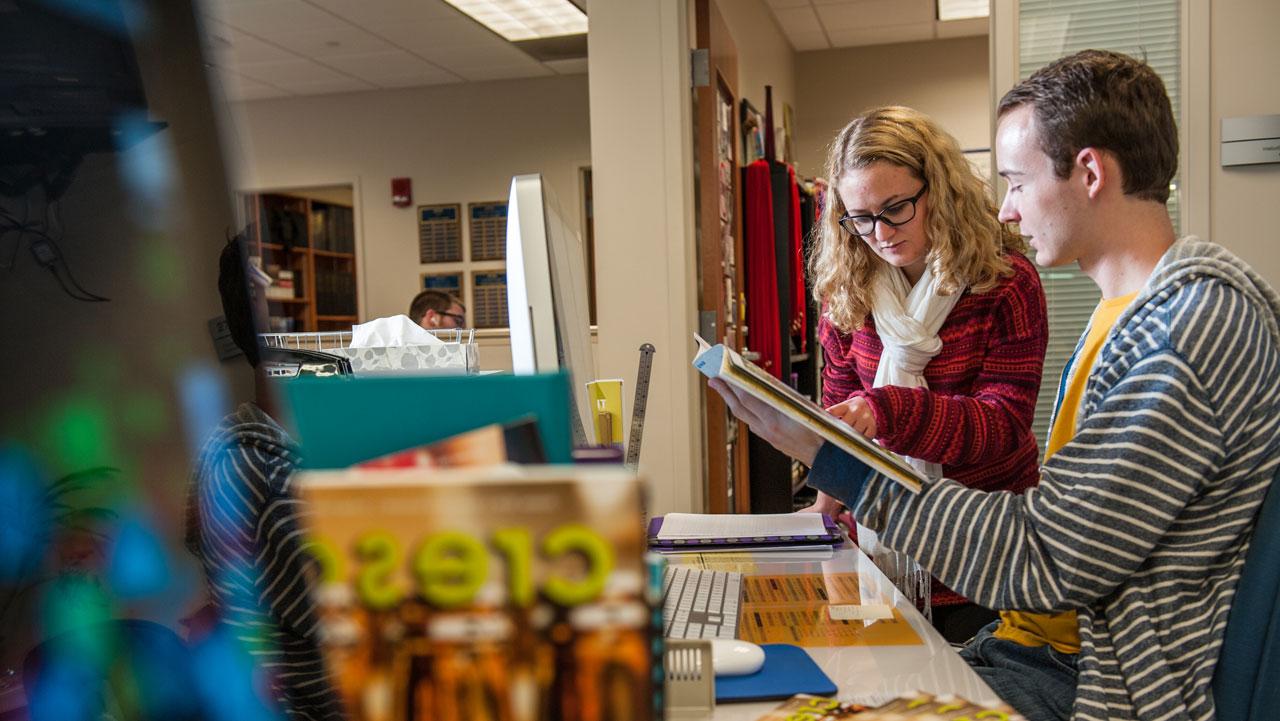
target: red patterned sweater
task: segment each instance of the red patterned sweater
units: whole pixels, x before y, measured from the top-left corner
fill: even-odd
[[[1036,270],[1023,255],[1009,254],[1015,272],[990,291],[979,294],[965,292],[938,332],[944,346],[923,370],[929,389],[888,386],[872,388],[883,346],[871,318],[854,334],[840,333],[823,314],[817,331],[824,352],[823,401],[827,407],[856,396],[865,396],[875,416],[878,439],[889,450],[941,464],[946,477],[973,488],[1020,492],[1038,483],[1039,452],[1031,429],[1048,337],[1045,296]],[[966,600],[934,581],[933,605],[952,605]]]

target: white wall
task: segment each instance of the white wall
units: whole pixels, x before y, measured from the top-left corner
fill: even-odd
[[[828,145],[843,126],[862,110],[881,105],[895,104],[910,106],[933,117],[968,150],[989,147],[990,97],[987,36],[983,36],[798,53],[796,65],[796,89],[799,112],[796,151],[800,172],[805,175],[822,175]]]
[[[796,55],[764,0],[721,0],[716,4],[736,45],[738,61],[738,93],[740,99],[747,99],[763,115],[765,111],[765,85],[772,85],[773,109],[778,158],[783,158],[783,104],[790,105],[797,119],[802,109],[797,105],[796,86]]]
[[[506,200],[512,175],[541,172],[556,193],[570,227],[580,232],[581,214],[580,168],[592,164],[585,75],[449,85],[422,88],[252,101],[233,105],[239,143],[234,183],[243,190],[355,183],[362,319],[405,313],[424,272],[455,269],[452,265],[425,266],[418,263],[416,205],[438,203],[466,202]],[[413,179],[413,207],[396,209],[390,202],[390,178],[403,176]],[[510,367],[509,354],[483,352],[482,365],[491,368]]]
[[[1280,287],[1280,254],[1275,250],[1280,237],[1280,164],[1224,168],[1220,164],[1221,119],[1231,117],[1280,113],[1280,49],[1275,42],[1275,30],[1280,27],[1280,2],[1253,0],[1215,0],[1211,6],[1211,144],[1210,185],[1211,239],[1231,249],[1252,264],[1273,286]]]
[[[624,378],[624,412],[629,418],[640,344],[647,342],[656,345],[640,469],[650,486],[650,513],[702,510],[703,498],[700,386],[690,362],[696,318],[696,267],[693,219],[692,121],[690,84],[688,5],[686,1],[592,0],[589,39],[589,65],[597,261],[598,363],[601,376]]]

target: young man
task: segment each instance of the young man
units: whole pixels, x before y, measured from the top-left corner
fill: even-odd
[[[465,307],[453,296],[439,290],[424,290],[415,296],[411,302],[409,317],[425,329],[446,329],[461,328],[466,324]]]
[[[1280,462],[1280,297],[1244,263],[1221,247],[1193,238],[1176,239],[1164,205],[1177,161],[1176,129],[1164,86],[1148,65],[1116,53],[1088,51],[1053,62],[1010,91],[1000,103],[996,148],[999,172],[1009,183],[1000,218],[1020,225],[1042,266],[1077,262],[1102,290],[1103,299],[1070,364],[1039,485],[1021,495],[977,492],[945,479],[911,495],[760,403],[713,381],[734,412],[774,445],[813,466],[809,483],[845,501],[886,544],[909,554],[949,586],[990,608],[1045,614],[1077,613],[1078,655],[1059,653],[1054,643],[1074,640],[1046,616],[1005,617],[1004,626],[981,633],[966,655],[993,688],[1030,719],[1212,718],[1211,680],[1257,510]]]

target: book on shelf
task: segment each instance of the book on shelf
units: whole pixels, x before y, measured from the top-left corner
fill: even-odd
[[[905,458],[880,446],[793,389],[789,387],[723,344],[712,346],[695,334],[699,348],[692,362],[693,366],[709,378],[718,378],[739,390],[774,408],[888,478],[897,482],[912,492],[918,492],[928,479],[908,463]]]

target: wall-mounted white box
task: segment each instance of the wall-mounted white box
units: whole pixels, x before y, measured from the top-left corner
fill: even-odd
[[[1221,120],[1221,163],[1222,167],[1245,165],[1280,163],[1280,115],[1263,115],[1247,117],[1225,118]]]

